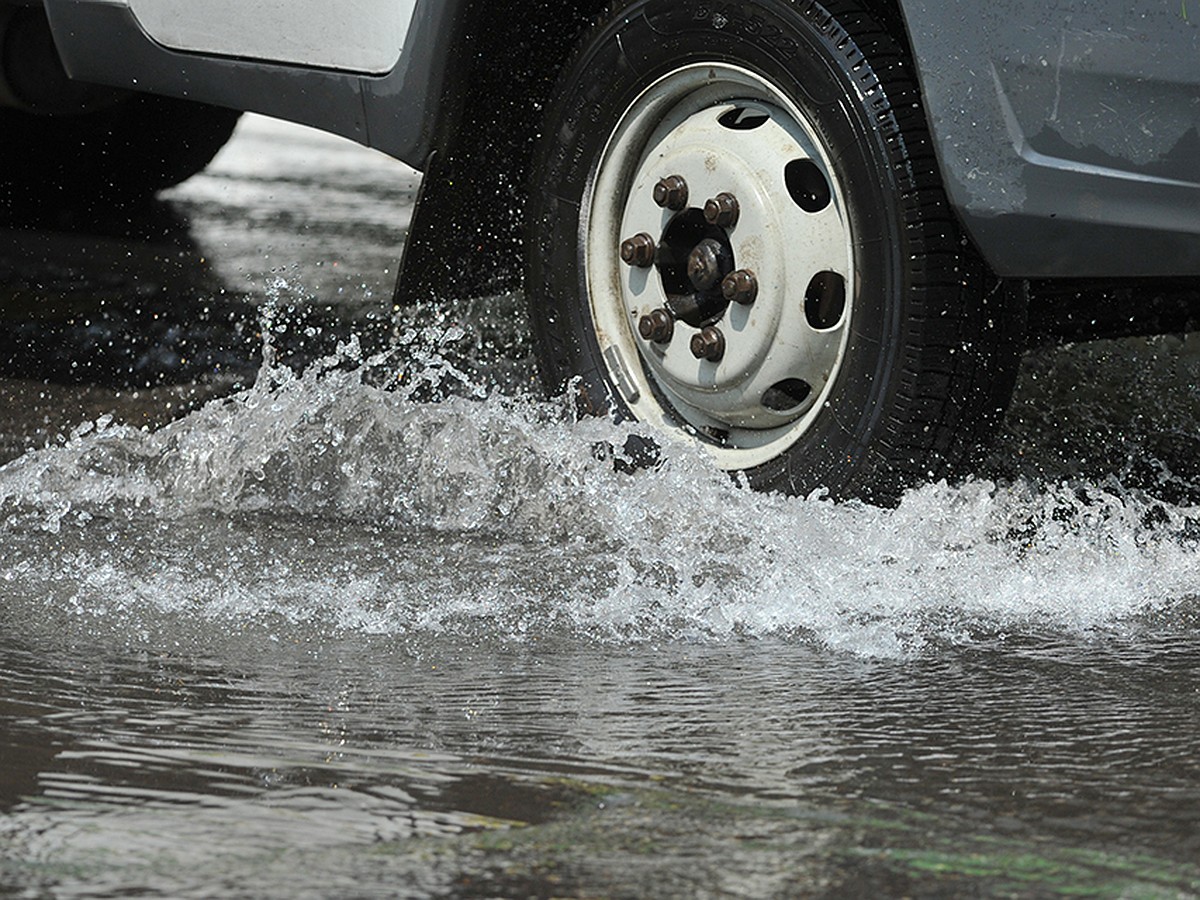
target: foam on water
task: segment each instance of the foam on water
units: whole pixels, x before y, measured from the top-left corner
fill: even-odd
[[[153,432],[100,421],[81,426],[65,441],[0,467],[0,501],[5,557],[0,564],[0,593],[86,618],[140,622],[165,612],[218,623],[268,620],[387,634],[459,633],[525,639],[551,633],[609,640],[722,640],[734,636],[793,635],[868,656],[918,653],[928,646],[1023,630],[1102,631],[1173,608],[1194,606],[1200,575],[1196,508],[1159,503],[1113,486],[934,485],[910,492],[897,509],[754,494],[711,468],[697,452],[668,445],[657,469],[613,465],[633,428],[571,417],[563,405],[466,392],[425,403],[422,391],[457,376],[436,351],[454,333],[410,336],[407,367],[385,356],[363,360],[355,342],[298,375],[274,361],[269,348],[256,386]]]

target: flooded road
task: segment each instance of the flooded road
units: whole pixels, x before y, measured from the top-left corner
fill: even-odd
[[[974,481],[914,490],[895,511],[751,494],[675,447],[653,471],[613,464],[631,429],[571,417],[562,403],[538,399],[517,296],[394,311],[390,285],[418,181],[402,166],[333,139],[250,118],[213,167],[148,209],[0,224],[0,450],[0,896],[458,896],[1191,896],[1200,894],[1200,346],[1197,335],[1098,342],[1032,351],[998,445]]]

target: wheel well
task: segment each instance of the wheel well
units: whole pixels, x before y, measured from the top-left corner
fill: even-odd
[[[525,196],[533,150],[540,131],[543,112],[565,63],[587,27],[612,6],[611,0],[477,0],[469,5],[459,53],[470,61],[451,88],[457,112],[445,119],[426,167],[419,200],[410,227],[394,298],[398,304],[487,295],[514,289],[521,285]],[[859,0],[860,4],[906,47],[910,44],[898,0]]]

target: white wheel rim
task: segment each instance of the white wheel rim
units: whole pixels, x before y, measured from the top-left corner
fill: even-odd
[[[854,246],[842,191],[824,147],[801,110],[761,76],[728,64],[701,64],[676,69],[647,88],[623,114],[606,147],[583,203],[582,228],[589,306],[597,340],[610,380],[634,416],[682,439],[701,442],[723,469],[741,469],[760,465],[782,454],[811,426],[825,404],[841,366],[849,334],[854,292]],[[741,210],[736,225],[723,230],[735,269],[753,271],[759,290],[751,306],[732,302],[704,322],[675,321],[674,337],[665,344],[642,338],[637,328],[642,316],[672,306],[678,278],[664,280],[662,261],[645,268],[624,264],[619,250],[622,239],[644,232],[678,254],[679,216],[695,218],[705,201],[723,191],[736,195]],[[688,209],[675,212],[656,205],[653,190],[660,178],[682,175],[688,186]],[[726,349],[720,361],[695,358],[688,344],[705,323],[721,331]],[[791,172],[798,172],[826,189],[802,208]],[[809,298],[825,286],[825,303]]]

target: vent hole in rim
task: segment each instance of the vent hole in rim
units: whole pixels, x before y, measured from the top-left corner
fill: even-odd
[[[832,197],[830,185],[818,166],[809,159],[794,159],[785,166],[784,175],[786,188],[793,201],[803,210],[809,213],[818,213],[830,204]]]
[[[822,271],[813,276],[806,291],[805,298],[805,313],[809,325],[816,330],[825,330],[835,327],[842,319],[845,308],[845,280],[840,274],[830,271]]]
[[[789,378],[776,383],[765,391],[761,399],[762,406],[774,412],[784,413],[799,407],[808,398],[812,391],[811,385],[802,379],[794,378]]]
[[[735,107],[722,114],[717,120],[720,125],[731,130],[752,130],[759,127],[768,121],[769,115],[764,111],[750,107]]]

